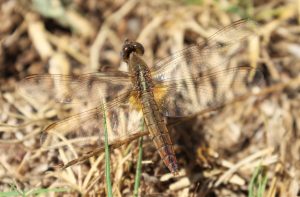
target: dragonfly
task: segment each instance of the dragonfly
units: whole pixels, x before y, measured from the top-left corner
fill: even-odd
[[[108,128],[108,139],[110,147],[117,148],[142,136],[149,135],[153,142],[159,155],[170,172],[176,175],[179,170],[172,141],[168,129],[167,117],[188,117],[210,108],[221,105],[239,95],[246,93],[260,81],[260,77],[249,79],[252,75],[259,76],[259,71],[248,65],[230,65],[229,63],[232,55],[228,54],[229,49],[239,45],[254,33],[246,30],[249,24],[248,20],[244,19],[235,22],[221,29],[204,41],[190,46],[169,56],[155,62],[153,66],[148,66],[143,56],[145,49],[141,43],[129,40],[124,41],[121,53],[122,60],[128,65],[128,72],[115,71],[84,74],[76,76],[55,74],[33,75],[27,77],[20,83],[20,92],[38,101],[46,98],[62,104],[80,106],[79,113],[53,123],[46,127],[42,133],[42,143],[50,147],[68,141],[66,149],[74,150],[73,146],[81,150],[87,150],[83,155],[79,156],[75,154],[75,158],[65,163],[60,167],[65,168],[81,162],[92,156],[97,155],[104,150],[104,127]],[[90,149],[91,145],[96,145],[95,149]],[[104,126],[103,119],[108,123]]]

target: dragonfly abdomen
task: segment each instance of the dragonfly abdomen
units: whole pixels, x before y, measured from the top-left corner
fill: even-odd
[[[157,104],[152,93],[153,92],[147,92],[143,93],[141,98],[142,108],[146,125],[158,152],[163,160],[165,164],[173,174],[177,174],[178,170],[177,160],[176,159],[175,154],[170,136],[165,123],[163,119],[163,117],[159,111]]]

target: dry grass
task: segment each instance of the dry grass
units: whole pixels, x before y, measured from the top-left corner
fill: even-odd
[[[300,176],[300,96],[299,92],[300,76],[300,38],[300,0],[285,1],[281,0],[257,1],[214,1],[204,0],[199,3],[188,1],[177,2],[171,1],[140,1],[135,0],[123,1],[75,1],[69,5],[64,6],[57,1],[43,9],[37,0],[30,4],[20,0],[1,2],[0,57],[0,191],[16,191],[30,193],[42,188],[67,188],[69,196],[79,194],[105,196],[104,165],[104,154],[91,158],[83,164],[59,171],[46,172],[58,159],[67,160],[68,155],[62,147],[57,151],[43,151],[39,143],[41,131],[54,120],[68,116],[71,108],[63,109],[56,103],[48,101],[41,105],[34,99],[26,98],[15,90],[21,79],[31,74],[53,73],[74,74],[127,69],[126,64],[120,62],[119,52],[126,37],[141,42],[146,49],[145,59],[151,65],[155,59],[164,57],[173,52],[181,50],[185,45],[203,40],[220,28],[242,18],[249,17],[257,22],[252,28],[256,33],[257,37],[247,41],[247,48],[232,58],[231,63],[245,62],[262,71],[266,83],[257,92],[251,93],[222,108],[216,113],[201,114],[176,126],[171,133],[180,167],[180,176],[174,177],[167,170],[149,139],[145,139],[142,166],[142,178],[139,191],[141,196],[248,196],[248,188],[265,190],[263,196],[300,196],[299,182]],[[112,151],[111,158],[112,184],[114,196],[132,196],[138,151],[138,141]],[[266,189],[260,180],[267,177]],[[80,149],[72,152],[73,155],[81,155]],[[59,191],[50,195],[63,194]]]

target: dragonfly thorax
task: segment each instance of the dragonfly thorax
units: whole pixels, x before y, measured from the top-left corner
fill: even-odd
[[[138,93],[139,97],[141,97],[143,93],[148,92],[152,92],[153,86],[154,88],[153,82],[151,78],[150,69],[149,71],[148,67],[143,64],[138,64],[135,64],[133,68],[134,69],[133,82],[135,89]],[[135,57],[135,55],[132,56]]]

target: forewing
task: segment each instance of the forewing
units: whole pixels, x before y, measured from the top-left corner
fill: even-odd
[[[106,127],[108,134],[108,141],[111,146],[118,146],[118,143],[124,143],[127,139],[134,140],[133,136],[138,135],[143,129],[143,113],[135,106],[130,104],[129,101],[132,97],[134,91],[122,95],[110,102],[106,103],[100,103],[98,107],[76,115],[70,117],[52,124],[45,129],[41,137],[41,142],[44,150],[51,151],[64,150],[67,158],[64,163],[68,162],[89,153],[95,149],[100,150],[104,145],[104,132]],[[104,117],[106,117],[106,122],[104,125]]]
[[[107,73],[95,73],[85,74],[77,76],[61,75],[53,75],[49,74],[41,75],[34,75],[27,77],[21,81],[18,87],[20,93],[24,96],[35,100],[35,101],[43,104],[53,100],[59,103],[69,104],[72,103],[85,103],[83,102],[96,103],[102,101],[103,99],[110,100],[123,93],[127,91],[130,87],[130,77],[128,73],[124,72],[109,72]]]
[[[231,57],[229,49],[235,50],[246,39],[254,33],[246,29],[250,26],[251,21],[245,19],[234,22],[230,25],[225,27],[217,32],[207,39],[207,41],[191,45],[188,47],[180,51],[174,53],[168,57],[162,59],[155,63],[151,69],[153,78],[158,81],[171,80],[178,80],[190,77],[189,74],[191,73],[195,74],[203,72],[211,68],[226,64]]]

